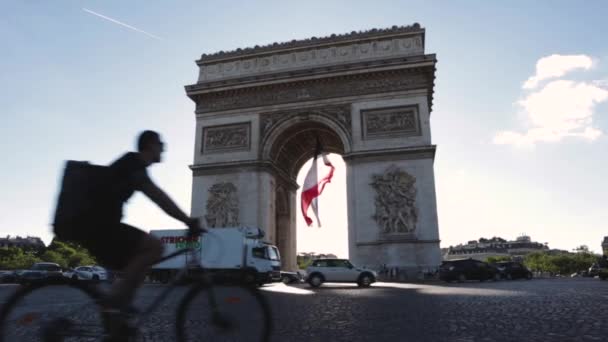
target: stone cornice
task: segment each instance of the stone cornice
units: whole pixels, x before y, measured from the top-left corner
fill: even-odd
[[[246,88],[264,86],[269,84],[291,82],[295,80],[301,80],[317,78],[325,78],[339,76],[346,74],[378,72],[383,70],[407,68],[434,67],[437,61],[435,54],[422,55],[406,57],[390,58],[380,60],[348,63],[338,65],[319,67],[314,67],[298,70],[285,71],[252,76],[248,76],[212,81],[202,82],[185,86],[186,94],[192,99],[196,101],[196,95],[212,92],[228,90],[238,88]]]
[[[373,29],[365,31],[353,31],[350,33],[338,35],[332,34],[331,36],[318,38],[314,37],[308,39],[298,40],[293,40],[289,42],[275,43],[263,46],[255,46],[252,48],[237,49],[232,51],[221,51],[211,54],[203,54],[200,59],[196,61],[199,64],[209,63],[255,55],[273,53],[283,50],[304,49],[317,46],[349,42],[353,40],[362,40],[388,36],[418,33],[422,35],[424,45],[424,37],[425,29],[421,27],[419,23],[414,23],[413,25],[407,26],[394,26],[384,29]]]
[[[311,42],[301,47],[283,48],[270,48],[265,52],[236,54],[232,57],[217,57],[198,62],[199,72],[197,83],[214,82],[239,78],[264,75],[288,71],[303,70],[320,67],[328,67],[352,63],[380,61],[392,58],[400,58],[424,55],[424,30],[418,30],[401,32],[397,30],[393,31],[389,30],[381,34],[361,35],[355,35],[343,39],[331,40],[324,42]]]
[[[291,179],[279,168],[273,162],[267,161],[250,160],[248,161],[226,162],[190,165],[189,167],[192,171],[194,177],[208,175],[232,173],[239,173],[245,170],[262,171],[266,171],[281,179],[284,182],[293,190],[300,188],[296,181]]]
[[[428,159],[434,159],[436,150],[436,145],[431,145],[429,146],[411,147],[380,150],[379,151],[373,150],[354,152],[344,155],[343,158],[346,163],[373,162],[387,160],[391,161],[396,160]]]

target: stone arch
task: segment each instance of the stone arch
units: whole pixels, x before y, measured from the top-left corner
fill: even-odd
[[[436,55],[425,53],[425,30],[416,24],[412,26],[398,27],[290,42],[201,56],[198,83],[185,86],[187,94],[196,104],[196,132],[192,190],[192,215],[202,217],[208,215],[207,202],[214,200],[208,191],[218,184],[230,182],[236,187],[239,198],[234,210],[240,224],[258,226],[266,231],[267,243],[277,243],[282,252],[284,270],[294,270],[296,262],[297,173],[314,153],[317,134],[326,151],[342,155],[346,166],[348,246],[349,256],[355,264],[374,266],[382,265],[407,271],[408,276],[441,263],[433,165],[436,147],[431,140],[430,118],[434,91]],[[402,221],[407,206],[414,207],[417,221],[413,230],[389,226]],[[401,172],[414,176],[413,190],[403,194],[403,184],[409,184]],[[393,164],[399,169],[396,174],[390,171]],[[376,186],[371,186],[375,179],[380,179]]]
[[[323,115],[313,114],[295,116],[276,124],[266,135],[262,140],[261,147],[262,160],[270,161],[283,171],[290,179],[295,180],[298,172],[307,160],[313,157],[317,135],[325,151],[342,155],[347,154],[352,150],[350,133],[342,125],[338,124],[334,120]]]
[[[307,119],[301,118],[296,118],[287,121],[275,130],[268,138],[263,146],[263,159],[271,161],[276,166],[284,172],[291,180],[295,181],[299,171],[307,160],[313,157],[317,136],[323,147],[325,152],[335,153],[343,155],[350,150],[350,146],[349,142],[341,128],[331,121],[321,117]]]

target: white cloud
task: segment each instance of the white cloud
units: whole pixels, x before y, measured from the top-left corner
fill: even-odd
[[[497,133],[493,140],[495,144],[507,144],[519,146],[532,146],[537,142],[557,142],[566,137],[576,137],[591,141],[598,139],[602,134],[600,130],[592,126],[595,106],[600,103],[608,100],[607,80],[598,80],[589,82],[559,79],[550,82],[543,87],[525,95],[522,100],[517,102],[521,109],[528,128],[526,132],[504,131]],[[538,81],[549,78],[563,76],[566,71],[579,67],[587,69],[591,67],[591,58],[584,55],[574,56],[565,56],[553,55],[539,60],[537,64],[537,74],[529,79],[524,86],[524,90],[531,87],[530,82],[534,82],[533,86],[536,87]]]
[[[539,59],[536,65],[536,74],[528,79],[523,86],[524,89],[533,89],[537,87],[539,82],[551,78],[556,78],[564,76],[567,72],[581,68],[587,70],[591,68],[593,64],[592,60],[589,56],[583,55],[561,55],[556,54]]]

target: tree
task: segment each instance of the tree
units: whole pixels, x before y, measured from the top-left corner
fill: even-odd
[[[495,263],[503,261],[510,261],[513,259],[509,256],[491,256],[486,259],[486,262],[491,263]]]
[[[45,253],[46,257],[56,261],[51,261],[59,264],[63,267],[75,267],[81,265],[87,265],[96,264],[95,258],[84,248],[76,243],[61,241],[55,238],[48,247]]]
[[[586,270],[595,262],[597,262],[599,256],[593,254],[588,252],[573,253],[565,252],[560,252],[556,254],[552,254],[544,251],[529,254],[524,257],[524,264],[533,271],[550,272],[565,275]]]
[[[573,251],[577,253],[590,253],[589,249],[587,245],[581,245],[577,247],[573,250]]]
[[[14,247],[0,248],[0,269],[29,269],[34,263],[42,261],[55,263],[59,264],[62,268],[96,264],[95,258],[84,248],[77,244],[61,241],[55,238],[48,247],[38,249]]]
[[[39,262],[41,260],[36,256],[34,251],[25,251],[18,247],[10,247],[8,248],[0,248],[0,268],[5,269],[25,269],[31,267],[35,262]]]

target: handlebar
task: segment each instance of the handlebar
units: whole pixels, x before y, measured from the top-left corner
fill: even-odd
[[[207,229],[204,228],[201,223],[199,218],[192,218],[187,224],[189,229],[186,235],[189,237],[192,237],[197,235],[201,235],[207,232]]]

